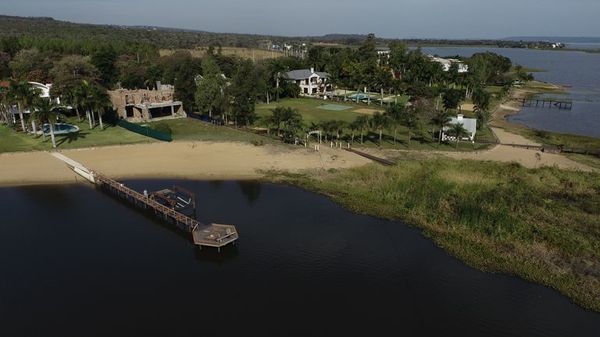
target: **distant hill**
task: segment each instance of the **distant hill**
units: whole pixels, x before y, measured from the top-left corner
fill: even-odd
[[[231,33],[217,33],[197,30],[150,26],[133,26],[111,25],[76,23],[57,20],[47,17],[27,17],[5,16],[0,15],[0,37],[14,36],[36,42],[27,44],[39,46],[46,44],[61,45],[66,40],[76,41],[88,50],[98,43],[106,42],[117,43],[124,45],[147,45],[159,49],[193,49],[201,46],[218,45],[225,47],[258,48],[265,49],[271,43],[282,45],[286,43],[296,44],[321,42],[329,44],[352,45],[359,44],[367,38],[367,34],[328,34],[321,36],[289,37],[281,36]],[[420,46],[435,45],[439,46],[476,45],[491,47],[522,48],[529,47],[543,48],[547,46],[538,37],[531,40],[539,42],[524,42],[526,38],[512,38],[505,40],[478,40],[414,39],[377,39],[377,44],[384,45],[392,41],[403,41],[412,46]]]
[[[117,40],[132,43],[147,43],[159,48],[192,48],[198,46],[207,46],[213,44],[235,47],[256,47],[261,40],[271,40],[278,41],[290,38],[260,35],[223,33],[218,33],[149,26],[129,26],[86,24],[61,21],[50,18],[30,17],[0,16],[0,37],[14,36],[21,37],[27,37],[35,39],[86,40],[109,41]]]

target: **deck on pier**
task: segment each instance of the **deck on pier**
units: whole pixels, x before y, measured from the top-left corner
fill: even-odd
[[[200,222],[174,210],[112,179],[94,172],[95,183],[100,186],[104,186],[126,197],[137,205],[141,205],[146,209],[151,209],[166,220],[170,220],[176,223],[176,225],[183,227],[186,231],[192,234],[194,245],[220,248],[236,241],[239,237],[235,226],[231,225],[213,224],[207,225]]]
[[[199,246],[205,246],[218,248],[235,242],[239,237],[237,232],[235,226],[229,225],[213,224],[208,226],[199,226],[195,228],[192,232],[194,243]]]

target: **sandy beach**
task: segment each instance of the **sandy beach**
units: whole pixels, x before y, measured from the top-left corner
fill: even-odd
[[[92,169],[117,179],[130,178],[173,178],[211,180],[222,179],[258,179],[264,175],[264,171],[277,170],[292,172],[300,172],[304,170],[348,168],[368,164],[369,160],[342,150],[335,150],[322,146],[320,153],[313,150],[286,146],[255,146],[250,144],[231,142],[214,143],[210,142],[173,142],[96,148],[62,151],[60,152]],[[30,152],[24,153],[0,154],[0,185],[28,185],[58,183],[71,183],[80,180],[65,164],[52,157],[48,152]]]

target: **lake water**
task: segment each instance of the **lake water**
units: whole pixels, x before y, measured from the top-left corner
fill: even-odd
[[[221,252],[195,249],[188,237],[86,185],[4,188],[0,190],[0,336],[145,336],[394,336],[599,336],[600,315],[584,310],[553,290],[505,275],[487,274],[466,266],[437,247],[417,230],[401,223],[353,214],[324,197],[292,187],[246,182],[130,181],[126,184],[141,189],[156,190],[177,184],[197,193],[201,221],[236,224],[241,236],[240,243]]]
[[[536,79],[562,85],[569,86],[567,94],[562,97],[574,101],[573,110],[567,110],[526,108],[519,114],[510,118],[514,122],[521,123],[533,128],[551,131],[575,134],[596,137],[600,137],[600,54],[566,51],[548,51],[521,49],[493,48],[444,47],[440,48],[423,48],[423,52],[445,56],[453,56],[458,55],[468,57],[475,53],[489,51],[503,55],[510,58],[514,64],[519,64],[525,67],[543,69],[547,71],[533,74]],[[556,98],[560,98],[560,95],[552,95]]]

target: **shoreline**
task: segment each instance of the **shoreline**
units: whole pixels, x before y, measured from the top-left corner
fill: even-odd
[[[326,172],[314,175],[291,175],[283,173],[274,173],[270,180],[275,183],[285,183],[325,196],[353,212],[401,222],[420,230],[439,247],[465,264],[487,273],[499,273],[515,277],[556,290],[573,303],[592,311],[600,312],[600,286],[595,275],[600,275],[600,257],[595,250],[598,239],[595,234],[598,222],[597,211],[590,211],[600,201],[594,192],[598,185],[598,173],[575,172],[548,167],[534,170],[490,161],[475,165],[470,161],[439,158],[411,158],[399,161],[398,166],[388,167],[379,166],[359,167],[337,172]],[[576,191],[565,192],[564,196],[557,196],[556,190],[567,190],[570,183],[579,185]],[[546,203],[552,198],[552,208]],[[582,250],[581,254],[573,253]]]
[[[341,169],[365,165],[371,161],[345,151],[341,151],[325,148],[318,152],[303,148],[291,149],[282,145],[255,146],[251,144],[232,142],[173,142],[171,143],[154,143],[67,150],[60,152],[92,169],[117,179],[178,179],[201,180],[256,180],[265,176],[264,172],[276,170],[294,173],[310,170]],[[52,157],[48,151],[0,154],[0,186],[23,186],[74,183],[81,179],[63,163]]]

